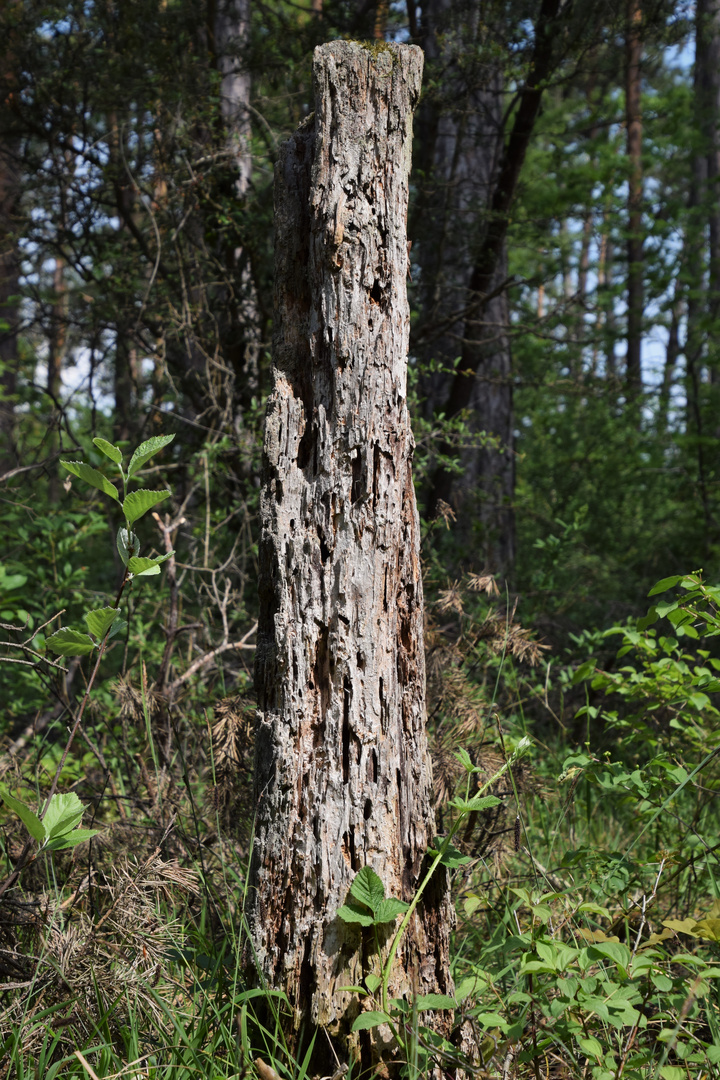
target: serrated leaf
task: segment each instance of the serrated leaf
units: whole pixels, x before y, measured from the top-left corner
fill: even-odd
[[[60,463],[66,470],[102,492],[119,501],[119,494],[117,488],[100,472],[84,462],[68,462],[60,460]]]
[[[374,922],[378,925],[394,921],[398,915],[404,913],[409,908],[408,904],[396,898],[390,897],[382,900],[374,914]]]
[[[63,794],[55,794],[51,799],[42,823],[48,840],[70,832],[78,826],[82,818],[85,809],[75,792]]]
[[[123,563],[127,566],[130,558],[139,556],[140,546],[137,536],[133,533],[128,531],[125,527],[121,526],[118,530],[117,537],[117,548]],[[132,556],[129,549],[132,548]]]
[[[122,508],[127,522],[130,527],[152,507],[168,498],[171,494],[170,490],[156,491],[141,489],[127,495],[123,501]]]
[[[46,846],[51,850],[62,850],[76,846],[81,843],[86,841],[97,835],[102,830],[94,829],[75,829],[75,830],[53,838]]]
[[[116,464],[120,465],[122,461],[122,453],[120,449],[102,438],[97,437],[93,439],[93,443],[96,447]]]
[[[365,926],[372,926],[374,923],[374,916],[356,909],[348,905],[342,905],[338,910],[337,914],[341,919],[347,923],[356,923]]]
[[[0,791],[0,796],[7,806],[18,815],[32,837],[39,842],[42,843],[45,837],[45,830],[42,823],[37,815],[33,812],[22,802],[4,791]]]
[[[136,474],[149,459],[160,450],[167,445],[172,442],[175,436],[174,434],[166,436],[156,436],[142,443],[133,453],[128,469],[128,478]]]
[[[113,622],[108,638],[108,641],[120,634],[124,633],[128,627],[128,622],[120,617]]]
[[[88,612],[84,616],[89,633],[94,636],[96,640],[101,641],[119,614],[119,609],[110,607],[106,607]]]
[[[385,897],[385,892],[383,882],[371,867],[365,865],[356,875],[349,890],[352,897],[375,912]]]
[[[485,810],[498,804],[501,800],[497,796],[490,795],[488,796],[481,796],[468,800],[454,799],[450,801],[449,806],[454,809],[462,813],[466,813]]]
[[[457,1003],[453,998],[447,995],[431,993],[431,994],[418,996],[415,1001],[418,1011],[446,1009],[457,1009]]]
[[[131,557],[128,563],[128,570],[134,577],[147,576],[151,576],[160,573],[160,565],[176,552],[172,551],[164,555],[153,558],[147,558]]]
[[[470,862],[471,858],[465,855],[453,845],[449,844],[441,859],[441,864],[451,869],[455,869]],[[441,842],[437,837],[434,843],[438,846],[428,848],[428,854],[434,858],[438,855],[441,849]]]
[[[385,1012],[377,1011],[368,1011],[360,1014],[353,1023],[351,1030],[353,1032],[363,1030],[368,1030],[391,1021],[391,1019]]]
[[[46,640],[46,646],[58,655],[70,657],[88,655],[95,649],[95,644],[89,635],[70,628],[62,627]]]

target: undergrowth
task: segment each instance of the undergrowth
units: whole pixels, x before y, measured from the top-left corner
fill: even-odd
[[[407,1077],[468,1075],[505,1080],[588,1077],[592,1080],[702,1080],[720,1077],[720,896],[717,863],[720,850],[718,701],[720,591],[693,574],[660,582],[645,620],[578,636],[571,655],[553,656],[518,620],[515,603],[487,573],[471,573],[451,582],[433,565],[426,567],[428,703],[439,833],[453,844],[436,850],[451,871],[457,911],[453,957],[455,997],[442,1002],[391,1002],[381,980],[356,988],[374,1006],[360,1016],[390,1017],[406,1059],[400,1070]],[[188,503],[155,522],[156,564],[167,569],[165,642],[153,632],[164,607],[139,594],[129,603],[130,629],[107,646],[107,662],[65,762],[66,730],[77,716],[69,673],[83,674],[82,661],[63,672],[46,659],[40,604],[15,565],[5,573],[6,660],[24,659],[31,685],[12,707],[0,769],[3,790],[42,811],[54,783],[83,802],[88,836],[71,849],[41,851],[25,862],[26,826],[8,809],[0,820],[0,994],[0,1076],[25,1080],[122,1077],[305,1080],[310,1052],[297,1061],[282,1037],[282,997],[247,986],[243,971],[243,908],[253,811],[251,780],[253,708],[243,650],[251,647],[252,619],[229,621],[233,582],[210,568],[208,517],[195,528]],[[347,903],[351,918],[410,917],[361,876]],[[70,604],[102,610],[99,582],[81,577],[71,535],[65,534]],[[214,598],[220,637],[182,648],[180,634],[197,623],[207,598]],[[451,1010],[456,1037],[441,1041],[424,1022],[425,1008]],[[43,686],[56,690],[56,705],[42,707]],[[530,737],[533,749],[522,759],[515,753]],[[91,514],[85,540],[100,535]],[[338,1061],[337,1078],[354,1072]],[[203,582],[193,601],[192,576]]]

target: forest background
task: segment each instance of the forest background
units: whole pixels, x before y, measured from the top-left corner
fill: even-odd
[[[27,1],[0,9],[0,618],[5,626],[0,682],[3,785],[32,804],[48,794],[86,678],[85,661],[70,657],[61,673],[43,658],[48,635],[115,594],[123,565],[109,542],[118,528],[105,499],[66,473],[60,458],[105,467],[95,436],[129,450],[158,434],[176,437],[143,471],[143,483],[173,493],[139,529],[147,553],[170,554],[161,576],[132,587],[125,630],[109,650],[82,729],[60,775],[60,791],[78,793],[100,835],[74,852],[37,857],[14,876],[26,833],[9,810],[0,823],[5,882],[0,900],[1,1063],[4,1076],[237,1075],[260,1050],[283,1078],[304,1075],[276,1032],[252,1036],[237,944],[252,813],[252,658],[257,611],[257,545],[263,414],[272,358],[273,168],[278,146],[312,110],[312,47],[335,37],[416,42],[425,52],[423,95],[416,115],[409,227],[410,375],[425,577],[429,712],[439,828],[454,820],[448,802],[466,775],[490,776],[525,734],[537,750],[498,792],[501,808],[464,826],[455,871],[457,1024],[472,1023],[486,1076],[720,1076],[717,949],[720,927],[717,743],[720,451],[720,4],[476,1],[385,3],[134,0],[43,4]],[[439,1048],[416,1026],[416,1074]]]

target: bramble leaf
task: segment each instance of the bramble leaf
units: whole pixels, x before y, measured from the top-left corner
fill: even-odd
[[[102,640],[116,618],[119,614],[119,608],[106,607],[105,608],[97,609],[86,613],[84,617],[90,634],[94,636],[98,641]]]
[[[53,794],[42,822],[46,838],[53,839],[70,832],[81,822],[85,807],[75,793]]]
[[[37,815],[33,812],[22,802],[4,791],[0,791],[0,796],[7,806],[17,814],[23,822],[31,836],[37,841],[42,843],[45,837],[45,830],[42,823]]]
[[[153,558],[144,558],[134,557],[129,560],[128,565],[128,570],[134,577],[147,576],[151,576],[160,573],[159,566],[173,555],[175,551],[171,551],[161,556]]]
[[[93,439],[93,443],[96,447],[116,464],[120,465],[122,461],[122,453],[120,449],[102,438],[97,437]]]
[[[364,926],[370,926],[374,924],[374,916],[349,905],[342,905],[338,910],[337,914],[341,919],[347,923],[357,923]]]
[[[371,909],[375,914],[385,895],[383,882],[371,867],[365,865],[355,876],[350,889],[351,896]]]
[[[102,830],[94,829],[77,829],[53,838],[46,846],[51,850],[61,850],[73,847],[89,839],[98,834]]]
[[[154,491],[139,489],[138,491],[132,492],[125,497],[122,507],[127,523],[129,527],[155,505],[171,496],[170,490]]]
[[[117,488],[100,472],[84,462],[69,462],[61,460],[60,463],[67,471],[81,479],[102,492],[119,501],[119,494]]]
[[[167,445],[172,442],[175,436],[173,434],[166,436],[156,436],[142,443],[133,453],[128,469],[128,478],[136,474],[149,459],[160,450]]]
[[[58,655],[70,657],[88,655],[95,649],[95,643],[87,634],[66,627],[62,627],[46,640],[46,646]]]

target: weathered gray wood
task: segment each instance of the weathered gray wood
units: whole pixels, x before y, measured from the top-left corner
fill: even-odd
[[[367,863],[381,876],[388,894],[411,900],[433,832],[431,769],[425,734],[423,612],[418,519],[411,472],[413,445],[406,398],[408,331],[406,224],[413,110],[421,87],[422,53],[416,46],[369,47],[338,40],[314,50],[315,112],[283,147],[276,173],[276,269],[274,383],[266,419],[260,567],[261,611],[257,647],[256,830],[248,903],[250,934],[263,976],[271,986],[287,991],[297,1030],[305,1020],[344,1033],[359,1009],[357,996],[337,989],[380,969],[369,938],[336,917],[355,873]],[[414,918],[391,979],[391,996],[449,991],[448,942],[452,911],[443,874]]]

